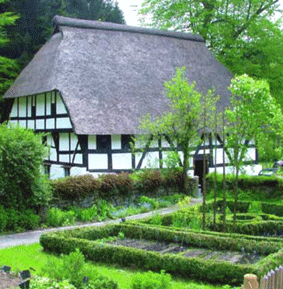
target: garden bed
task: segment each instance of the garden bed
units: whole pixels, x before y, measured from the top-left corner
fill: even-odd
[[[171,274],[208,282],[240,284],[245,274],[252,273],[262,276],[270,270],[283,263],[283,243],[281,239],[271,241],[266,238],[243,236],[239,237],[232,235],[203,232],[190,232],[179,230],[172,230],[145,225],[135,225],[127,224],[110,225],[98,228],[82,228],[60,232],[53,232],[42,235],[40,240],[41,244],[46,251],[68,254],[78,248],[83,252],[86,258],[90,260],[123,266],[132,266],[146,270],[158,271],[163,270]]]

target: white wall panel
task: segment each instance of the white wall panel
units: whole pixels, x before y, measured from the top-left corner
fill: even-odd
[[[77,146],[78,142],[78,138],[77,135],[76,135],[73,133],[71,133],[71,150],[75,150]],[[80,149],[80,147],[77,148]]]
[[[132,157],[131,153],[124,153],[120,154],[113,154],[112,157],[112,165],[114,170],[132,169]]]
[[[69,154],[60,154],[59,157],[59,161],[62,162],[69,163],[70,161],[70,159]]]
[[[27,116],[30,117],[32,116],[32,96],[28,96],[30,97],[27,97]]]
[[[64,129],[72,128],[72,126],[69,118],[67,117],[65,118],[57,118],[56,128],[58,129],[62,129],[66,128]]]
[[[70,175],[72,176],[76,176],[81,175],[88,174],[90,173],[86,171],[86,168],[76,167],[71,167],[70,171]]]
[[[159,140],[156,139],[152,140],[151,145],[150,143],[150,148],[158,148],[158,141]]]
[[[170,146],[170,145],[164,137],[162,137],[161,142],[163,148],[169,148]]]
[[[106,154],[89,154],[89,168],[90,170],[95,169],[108,169],[108,155]]]
[[[51,165],[50,172],[50,179],[54,179],[63,178],[65,175],[64,168],[60,165]]]
[[[57,95],[56,110],[57,114],[66,114],[67,112],[66,108],[64,104],[60,95],[58,93]]]
[[[50,92],[46,94],[46,115],[51,115],[51,94]]]
[[[16,97],[14,100],[14,101],[10,115],[10,117],[17,117],[18,115],[17,116],[18,110],[18,102]]]
[[[46,119],[46,129],[55,129],[55,119],[51,118],[52,119]]]
[[[19,120],[19,123],[18,121],[19,126],[20,126],[24,128],[26,128],[27,122],[26,124],[26,120]]]
[[[19,100],[19,117],[25,117],[27,116],[26,111],[26,97],[20,97]]]
[[[83,164],[83,159],[82,154],[76,154],[75,157],[74,163],[77,164]]]
[[[44,94],[39,94],[41,95],[37,95],[36,100],[36,116],[44,116],[45,114],[45,98]]]
[[[33,120],[28,120],[28,128],[29,128],[34,130],[35,128],[35,121]]]
[[[70,150],[69,145],[69,133],[60,133],[59,136],[59,150],[62,151],[68,151]]]
[[[11,126],[9,127],[15,126],[19,123],[18,122],[17,120],[10,120],[8,124]]]
[[[55,148],[51,148],[50,151],[50,160],[53,161],[57,161],[57,153]]]
[[[145,157],[142,164],[141,168],[158,168],[159,166],[159,152],[148,152]],[[138,164],[140,157],[138,157],[137,160],[136,164]]]
[[[121,135],[112,135],[111,137],[111,141],[112,145],[111,145],[113,150],[117,150],[122,148],[121,139]]]
[[[96,142],[96,135],[89,135],[88,138],[88,149],[92,150],[96,150],[97,147]]]
[[[36,120],[36,129],[44,130],[45,129],[44,125],[45,125],[44,119],[40,119]]]
[[[248,161],[254,161],[256,157],[256,152],[255,148],[248,148],[245,159],[243,160]]]

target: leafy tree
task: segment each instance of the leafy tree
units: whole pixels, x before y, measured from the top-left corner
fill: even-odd
[[[4,91],[11,85],[14,78],[17,74],[18,70],[18,67],[15,60],[10,59],[6,57],[0,56],[0,92]],[[9,40],[6,34],[5,29],[6,26],[13,25],[18,18],[15,14],[10,12],[5,12],[7,13],[0,13],[0,47],[2,47],[7,44]],[[2,5],[4,3],[8,1],[4,0],[0,0],[0,4]]]
[[[282,53],[283,47],[283,33],[280,27],[281,26],[282,12],[278,14],[280,19],[276,21],[275,12],[278,12],[279,0],[255,0],[251,1],[243,0],[202,0],[198,1],[192,0],[178,0],[174,1],[154,0],[145,0],[143,4],[142,14],[151,16],[151,25],[165,29],[169,28],[186,31],[199,34],[205,39],[207,45],[219,60],[235,74],[240,75],[245,73],[256,78],[262,78],[268,80],[272,94],[283,107],[283,57]]]
[[[4,123],[0,127],[0,199],[3,206],[21,210],[28,208],[38,208],[46,203],[50,195],[49,185],[45,178],[41,173],[41,167],[43,164],[43,158],[47,153],[47,149],[42,143],[42,135],[35,135],[32,131],[21,128],[17,126],[9,128]]]
[[[182,152],[183,162],[179,156],[179,163],[182,168],[182,183],[183,191],[186,192],[187,188],[187,182],[186,182],[189,165],[189,161],[191,154],[195,146],[201,143],[201,133],[204,127],[202,120],[205,114],[208,118],[210,114],[204,111],[204,107],[214,110],[216,98],[214,96],[214,90],[209,90],[205,97],[195,89],[195,83],[189,84],[185,74],[185,68],[177,68],[175,76],[164,84],[165,88],[166,94],[170,101],[170,109],[168,112],[164,112],[162,116],[154,118],[148,114],[141,123],[141,127],[145,134],[145,139],[149,140],[163,136],[169,143],[172,151],[178,152],[178,151]],[[208,102],[204,105],[205,100]]]
[[[235,198],[234,213],[234,226],[236,219],[236,214],[238,198],[238,178],[241,167],[245,160],[248,149],[248,143],[255,142],[256,146],[260,146],[262,137],[269,131],[280,130],[278,133],[282,133],[282,114],[280,108],[270,94],[269,86],[267,82],[263,80],[255,80],[245,74],[232,80],[231,85],[229,89],[232,94],[230,108],[226,109],[225,113],[228,120],[226,124],[227,143],[226,150],[231,163],[235,169],[235,177],[234,194]]]

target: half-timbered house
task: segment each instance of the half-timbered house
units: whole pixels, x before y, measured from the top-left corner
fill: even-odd
[[[220,106],[228,105],[230,94],[228,90],[232,74],[212,56],[201,37],[187,33],[164,31],[93,21],[89,21],[56,16],[54,20],[54,32],[51,38],[38,52],[5,94],[6,110],[3,115],[11,123],[32,129],[36,132],[48,132],[45,140],[50,146],[50,155],[44,164],[51,177],[56,178],[74,174],[117,172],[143,168],[148,165],[149,160],[162,159],[170,148],[165,139],[153,141],[145,152],[137,155],[132,154],[130,147],[131,137],[140,133],[138,129],[140,118],[147,113],[159,115],[168,108],[168,102],[164,95],[163,83],[171,78],[175,72],[176,67],[186,66],[187,79],[191,82],[195,81],[197,89],[204,92],[213,86],[221,97]],[[221,138],[217,142],[218,149],[217,158],[214,159],[212,147],[214,142],[211,138],[206,145],[210,168],[214,167],[215,161],[220,170],[222,165]],[[203,164],[203,156],[202,147],[198,147],[194,153],[191,164],[197,174]],[[248,159],[257,162],[255,148],[251,144]]]

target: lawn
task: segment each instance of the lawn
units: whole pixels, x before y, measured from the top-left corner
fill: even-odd
[[[1,265],[8,265],[12,267],[12,270],[17,271],[28,269],[31,267],[35,270],[35,274],[42,276],[41,269],[45,267],[49,259],[58,260],[60,257],[43,252],[42,247],[38,244],[34,244],[28,246],[24,245],[0,250],[0,259]],[[130,289],[131,282],[133,277],[137,271],[123,268],[119,268],[118,266],[108,266],[91,262],[88,262],[88,266],[91,266],[97,270],[100,274],[108,276],[119,284],[119,289]],[[173,278],[173,289],[218,289],[223,288],[222,286],[212,285],[207,285],[177,278]]]

